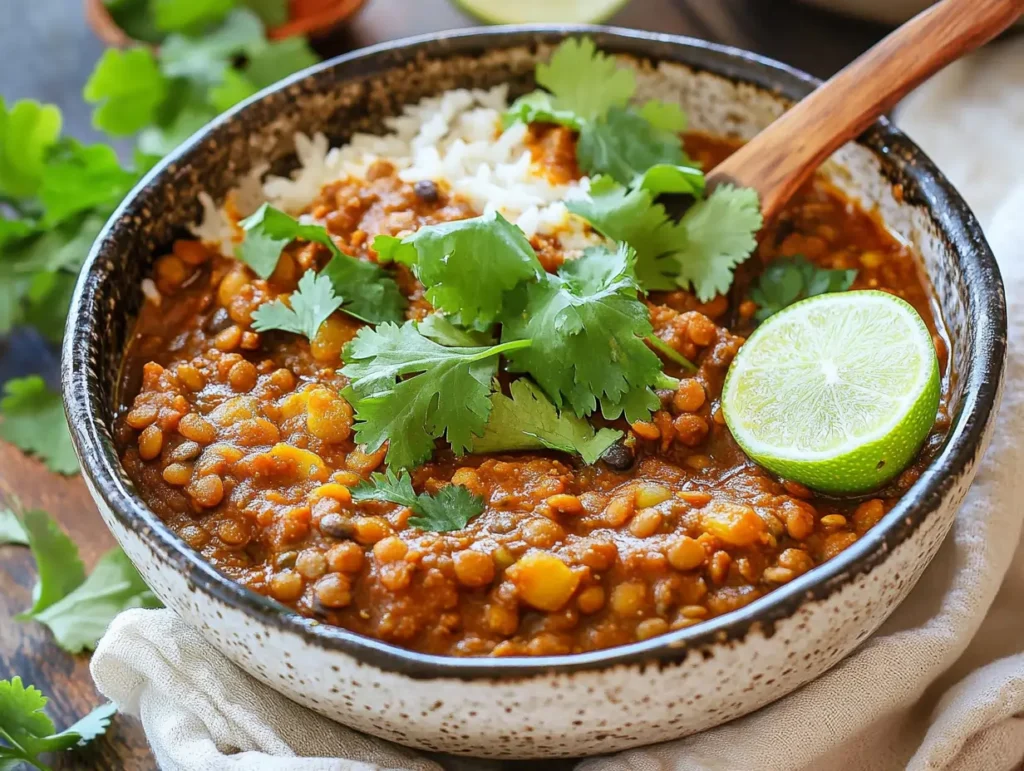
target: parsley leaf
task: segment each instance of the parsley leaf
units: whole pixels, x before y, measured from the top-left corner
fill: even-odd
[[[614,252],[602,247],[589,247],[581,258],[565,262],[556,275],[546,274],[541,282],[522,286],[513,293],[508,312],[503,316],[502,342],[533,339],[532,347],[508,353],[510,371],[529,373],[559,408],[567,403],[580,418],[593,412],[600,401],[603,414],[611,419],[626,411],[628,421],[647,419],[659,400],[651,388],[662,371],[660,361],[643,340],[652,331],[647,308],[637,297],[638,287],[634,276],[635,250],[623,244]]]
[[[432,496],[426,493],[415,494],[411,478],[406,470],[396,475],[394,471],[389,470],[384,473],[373,473],[370,480],[362,482],[352,490],[353,501],[377,500],[394,503],[412,509],[415,515],[408,519],[409,524],[424,531],[447,532],[463,529],[471,519],[483,512],[485,505],[483,499],[464,487],[452,484],[444,487]]]
[[[536,70],[536,82],[554,95],[553,103],[557,109],[573,113],[582,121],[592,121],[602,116],[614,107],[625,107],[636,90],[635,76],[631,70],[619,67],[614,58],[596,50],[593,40],[585,37],[577,39],[570,38],[559,45],[548,62],[538,63]]]
[[[379,265],[343,254],[323,226],[303,224],[276,208],[263,204],[256,212],[239,224],[247,235],[238,250],[239,259],[249,265],[261,278],[268,278],[273,272],[282,251],[293,240],[300,239],[319,243],[327,247],[334,256],[320,274],[330,279],[337,294],[345,298],[341,310],[367,323],[401,322],[406,302],[395,281]]]
[[[23,513],[22,522],[28,538],[28,544],[36,564],[38,577],[33,590],[33,606],[17,618],[24,620],[50,607],[80,586],[85,579],[85,569],[79,557],[77,547],[71,539],[49,515],[39,510],[30,510]]]
[[[334,286],[329,278],[309,270],[299,280],[297,290],[290,295],[287,304],[279,299],[260,305],[253,314],[253,329],[258,332],[273,330],[281,330],[303,335],[312,341],[322,324],[330,315],[342,305],[343,299],[334,293]]]
[[[613,108],[603,119],[587,122],[581,129],[577,147],[577,158],[581,168],[589,174],[605,173],[624,185],[632,185],[652,166],[662,164],[674,166],[682,165],[686,159],[679,135],[655,127],[640,114],[629,109]]]
[[[62,117],[59,109],[53,105],[45,105],[33,100],[19,100],[8,111],[3,100],[0,96],[0,194],[16,198],[35,196],[42,182],[47,154],[60,135]]]
[[[155,122],[157,118],[157,112],[168,91],[168,80],[160,70],[152,53],[147,48],[136,48],[125,51],[110,48],[105,51],[83,89],[85,101],[99,105],[93,115],[93,126],[115,136],[128,136]]]
[[[97,708],[65,731],[57,733],[53,722],[44,711],[49,700],[34,686],[24,686],[20,677],[15,676],[9,680],[0,681],[0,741],[0,769],[13,769],[22,761],[38,769],[49,769],[37,756],[44,753],[64,751],[73,747],[83,745],[105,732],[116,709],[115,705],[109,703]]]
[[[13,511],[9,509],[0,508],[0,545],[11,544],[24,545],[28,545],[28,535],[21,521]]]
[[[550,449],[580,455],[586,464],[594,464],[612,444],[622,436],[622,432],[607,428],[597,431],[585,420],[565,412],[560,414],[539,388],[525,377],[513,382],[510,387],[510,397],[498,392],[491,395],[492,411],[482,437],[473,441],[472,452],[477,453],[541,449]]]
[[[67,475],[75,474],[78,470],[78,462],[71,442],[60,395],[47,389],[41,376],[30,376],[8,381],[5,388],[5,396],[0,402],[0,438],[13,444],[28,453],[37,455],[53,471]]]
[[[757,284],[751,287],[749,297],[759,306],[754,318],[761,322],[786,307],[800,300],[826,293],[845,291],[851,287],[857,275],[857,270],[837,270],[820,268],[800,254],[791,258],[778,258],[768,265],[758,279]]]
[[[532,247],[521,230],[496,212],[478,217],[424,227],[403,239],[387,236],[377,236],[372,246],[383,261],[394,260],[414,266],[418,279],[427,287],[426,298],[437,308],[456,317],[456,321],[464,326],[483,329],[493,323],[500,312],[504,294],[522,281],[539,278],[543,270]]]
[[[473,436],[482,434],[491,408],[489,395],[498,355],[528,347],[531,341],[523,339],[491,347],[444,347],[421,335],[412,321],[400,326],[386,322],[375,329],[363,328],[345,348],[343,359],[348,363],[341,371],[352,381],[344,394],[355,409],[357,439],[373,452],[390,439],[387,457],[389,468],[413,467],[430,457],[436,438],[446,437],[455,454],[463,454],[471,446]]]
[[[125,554],[120,548],[116,547],[104,555],[87,578],[66,596],[30,617],[49,627],[58,645],[70,654],[94,648],[115,616],[125,610],[138,607],[157,608],[162,605],[151,592]]]

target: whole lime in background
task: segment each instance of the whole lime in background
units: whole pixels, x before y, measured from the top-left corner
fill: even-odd
[[[722,395],[722,410],[735,440],[752,459],[778,475],[826,493],[860,493],[874,489],[894,477],[912,461],[935,423],[940,397],[940,367],[931,335],[920,315],[904,300],[880,291],[854,291],[817,296],[794,304],[766,320],[742,346],[728,373]]]

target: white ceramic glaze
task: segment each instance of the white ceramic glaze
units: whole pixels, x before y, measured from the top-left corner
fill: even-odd
[[[246,671],[298,702],[355,728],[417,748],[492,757],[543,757],[597,754],[683,736],[740,716],[777,699],[825,671],[870,635],[909,592],[945,537],[985,447],[1001,383],[1005,317],[997,270],[972,216],[937,172],[906,140],[882,123],[867,146],[848,145],[826,166],[826,173],[847,192],[878,208],[893,231],[920,250],[935,285],[937,302],[954,338],[953,424],[944,450],[901,503],[847,552],[743,609],[698,626],[623,648],[562,658],[455,660],[409,653],[301,618],[224,580],[172,534],[137,500],[109,442],[114,377],[104,371],[119,355],[105,335],[123,340],[135,285],[118,274],[132,269],[125,250],[154,248],[164,236],[145,229],[162,200],[185,207],[176,191],[195,156],[231,141],[225,128],[193,143],[146,179],[100,239],[77,292],[65,352],[64,391],[86,479],[108,526],[157,595]],[[600,32],[603,44],[669,59],[676,58],[724,72],[729,78],[674,63],[637,64],[641,94],[680,102],[695,127],[749,138],[785,108],[779,89],[796,95],[814,85],[806,76],[728,50],[661,36],[655,45],[636,33]],[[534,31],[504,32],[479,42],[487,57],[533,66],[534,48],[494,53],[537,36],[550,44],[558,34]],[[343,87],[327,70],[347,66],[344,59],[297,83],[308,92]],[[905,175],[919,201],[905,204],[893,191],[892,174]],[[472,45],[462,38],[453,44],[425,43],[429,54],[443,57]],[[994,296],[978,294],[972,282],[990,281]],[[261,143],[247,140],[252,164],[260,160]],[[261,104],[231,120],[253,121]],[[416,72],[429,74],[432,65],[419,58]],[[300,93],[286,97],[311,110]],[[762,86],[733,82],[736,77],[757,81]]]

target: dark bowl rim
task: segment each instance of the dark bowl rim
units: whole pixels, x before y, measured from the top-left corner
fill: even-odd
[[[686,37],[595,25],[513,25],[470,28],[400,39],[339,56],[301,72],[257,94],[208,124],[153,168],[117,208],[92,247],[75,290],[64,341],[62,361],[62,393],[82,472],[122,526],[138,535],[157,556],[185,575],[194,586],[267,626],[295,635],[320,648],[341,652],[371,666],[417,678],[498,679],[509,680],[630,665],[663,666],[681,662],[690,652],[733,643],[757,628],[769,636],[775,623],[792,616],[806,603],[822,600],[879,564],[952,494],[960,476],[968,472],[981,453],[999,399],[1005,354],[1006,312],[1002,283],[996,261],[972,212],[950,183],[924,153],[886,119],[880,119],[858,140],[914,184],[917,192],[911,203],[926,207],[959,258],[964,277],[975,355],[964,388],[959,414],[939,455],[885,518],[848,549],[817,568],[744,607],[698,625],[634,644],[564,656],[492,658],[461,658],[417,653],[302,617],[282,605],[237,584],[218,572],[163,524],[128,484],[100,415],[98,376],[89,365],[90,338],[99,334],[104,310],[97,301],[105,252],[116,247],[121,222],[145,215],[144,198],[157,190],[169,167],[187,161],[200,144],[257,102],[310,78],[310,83],[336,69],[348,70],[345,80],[383,72],[414,60],[418,56],[478,55],[488,50],[555,42],[569,35],[589,34],[603,50],[678,63],[797,100],[821,83],[809,74],[745,50]]]

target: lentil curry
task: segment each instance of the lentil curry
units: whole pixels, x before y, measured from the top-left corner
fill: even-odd
[[[156,262],[153,277],[161,302],[146,302],[127,355],[117,436],[124,466],[149,506],[181,537],[228,577],[313,618],[416,651],[455,656],[554,655],[602,649],[660,635],[742,607],[852,546],[900,499],[937,448],[947,425],[945,406],[918,460],[883,490],[854,500],[819,497],[801,485],[775,478],[743,456],[724,423],[718,403],[726,371],[753,325],[757,306],[735,291],[703,303],[687,291],[654,292],[646,300],[656,337],[697,365],[696,372],[680,372],[678,389],[658,391],[661,405],[647,422],[611,424],[625,433],[593,466],[554,450],[456,457],[440,444],[431,461],[412,470],[414,488],[430,493],[457,484],[482,497],[485,509],[460,530],[428,533],[408,524],[411,508],[376,500],[353,502],[351,489],[383,464],[386,446],[371,453],[353,441],[353,409],[341,394],[343,348],[362,324],[338,311],[330,316],[311,341],[289,333],[253,331],[252,314],[261,303],[294,290],[303,269],[323,264],[328,255],[322,244],[296,242],[287,247],[268,281],[195,240],[180,240]],[[932,328],[944,372],[948,357],[915,256],[868,214],[818,178],[801,190],[779,219],[759,234],[757,251],[736,281],[739,288],[778,256],[802,255],[821,267],[858,269],[854,288],[877,288],[905,298]],[[328,183],[308,211],[323,222],[342,249],[364,260],[375,260],[370,235],[406,232],[479,213],[440,184],[402,182],[388,162],[377,162],[364,179]],[[534,158],[559,179],[578,178],[570,130],[534,124],[529,135]],[[730,141],[690,133],[684,140],[688,154],[710,169],[735,147]],[[397,282],[409,300],[408,318],[422,318],[432,310],[411,271],[397,266]],[[531,241],[545,270],[554,271],[564,261],[555,241],[537,235]]]

